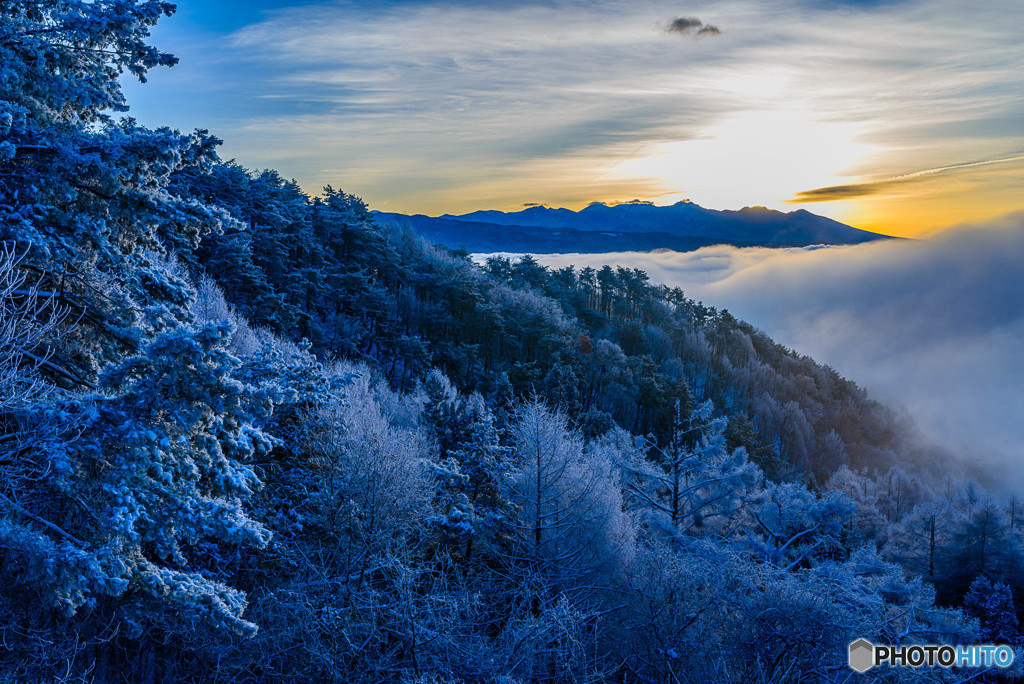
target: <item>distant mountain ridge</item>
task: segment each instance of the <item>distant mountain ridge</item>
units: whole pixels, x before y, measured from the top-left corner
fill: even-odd
[[[459,215],[446,214],[439,217],[373,212],[378,221],[408,225],[429,239],[453,248],[464,248],[471,252],[592,253],[665,249],[688,251],[715,244],[728,244],[738,246],[799,247],[820,244],[833,245],[856,244],[890,237],[858,229],[802,209],[786,213],[759,207],[748,207],[735,211],[709,210],[691,202],[684,201],[668,206],[657,206],[643,201],[612,205],[595,203],[579,211],[535,205],[515,212],[488,210]]]

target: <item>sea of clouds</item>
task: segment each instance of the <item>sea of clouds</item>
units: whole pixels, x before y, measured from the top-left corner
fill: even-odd
[[[653,281],[678,286],[706,304],[724,309],[766,331],[774,340],[829,365],[865,387],[879,400],[910,412],[928,436],[970,459],[1006,469],[1018,485],[1024,482],[1016,473],[1024,455],[1024,214],[1017,214],[988,225],[959,227],[927,240],[884,241],[855,246],[778,249],[713,247],[687,252],[546,255],[539,259],[548,266],[614,264],[645,269]]]

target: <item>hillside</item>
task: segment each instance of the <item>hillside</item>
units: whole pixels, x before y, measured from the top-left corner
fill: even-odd
[[[780,345],[731,314],[652,283],[642,271],[615,267],[548,270],[529,257],[478,264],[403,227],[378,223],[359,198],[329,187],[313,198],[273,171],[252,172],[217,157],[219,141],[203,130],[187,135],[109,116],[126,105],[113,72],[138,74],[175,61],[147,45],[148,28],[173,9],[163,3],[62,1],[5,8],[0,108],[7,138],[0,147],[0,570],[0,681],[122,682],[209,681],[438,682],[846,681],[846,646],[857,637],[884,644],[895,635],[953,644],[1023,642],[1014,597],[1024,586],[1020,498],[997,496],[961,476],[941,447],[922,443],[913,426],[832,370]]]
[[[687,201],[663,207],[640,202],[612,205],[593,203],[579,212],[535,206],[517,212],[479,211],[463,215],[428,216],[373,212],[378,221],[410,227],[434,242],[476,253],[503,252],[535,253],[595,253],[665,249],[688,251],[715,244],[742,246],[797,247],[819,244],[856,244],[888,237],[861,230],[803,210],[786,213],[756,207],[733,211],[708,210]]]

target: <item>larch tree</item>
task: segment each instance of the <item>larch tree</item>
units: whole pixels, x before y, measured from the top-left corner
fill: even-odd
[[[580,435],[570,428],[564,416],[535,400],[520,407],[515,428],[515,471],[509,481],[509,497],[520,511],[513,528],[514,539],[510,559],[514,569],[526,572],[539,583],[539,592],[535,597],[535,611],[563,596],[573,601],[585,600],[599,590],[601,573],[620,563],[632,537],[631,526],[622,511],[621,494],[611,462],[601,454],[587,450]]]

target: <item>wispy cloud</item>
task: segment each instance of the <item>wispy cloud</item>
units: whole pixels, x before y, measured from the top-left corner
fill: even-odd
[[[1015,155],[996,159],[959,163],[915,172],[875,181],[870,181],[852,184],[831,186],[800,192],[786,203],[799,204],[851,199],[882,193],[902,185],[930,177],[957,171],[1008,163],[1024,161],[1024,155]]]

